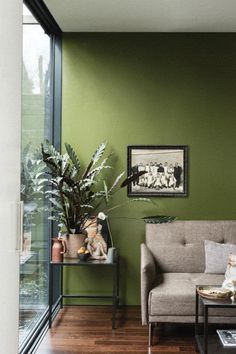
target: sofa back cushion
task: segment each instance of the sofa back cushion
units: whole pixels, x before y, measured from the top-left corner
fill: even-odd
[[[177,272],[200,273],[205,271],[205,257],[204,240],[211,240],[220,243],[232,243],[236,244],[236,221],[176,221],[172,223],[160,224],[146,224],[146,244],[151,251],[157,264],[162,272]]]

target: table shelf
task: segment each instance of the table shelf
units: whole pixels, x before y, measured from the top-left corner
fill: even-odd
[[[236,353],[236,347],[224,347],[220,340],[219,336],[216,334],[214,335],[209,335],[208,338],[208,353],[211,354],[231,354]],[[196,335],[195,338],[198,346],[199,352],[200,354],[204,354],[204,335]]]
[[[223,346],[218,334],[210,335],[208,333],[208,317],[210,308],[236,308],[236,303],[232,303],[230,299],[228,300],[210,300],[205,298],[198,294],[197,290],[198,286],[196,288],[196,299],[195,322],[195,336],[197,349],[199,350],[200,354],[231,354],[236,353],[236,347],[229,347]],[[204,329],[204,333],[202,334],[199,333],[199,306],[200,302],[203,306],[204,312],[203,317]]]
[[[60,288],[60,295],[56,303],[58,305],[62,308],[63,306],[63,298],[77,298],[84,299],[88,298],[93,299],[110,299],[112,303],[112,329],[115,329],[116,310],[119,305],[119,257],[118,250],[115,248],[114,257],[106,260],[92,260],[82,261],[75,259],[66,258],[61,262],[53,263],[55,262],[50,262],[49,297],[49,329],[52,324],[52,309],[54,305],[53,302],[53,269],[56,267],[60,267],[61,271]],[[113,288],[111,294],[100,294],[102,293],[87,294],[83,293],[79,294],[63,294],[63,268],[65,267],[87,267],[89,268],[94,267],[98,268],[102,267],[104,268],[112,269],[113,280]]]

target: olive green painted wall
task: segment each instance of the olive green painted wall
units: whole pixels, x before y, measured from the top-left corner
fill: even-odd
[[[99,143],[107,138],[114,154],[115,172],[126,169],[127,154],[126,149],[128,144],[174,144],[189,145],[189,198],[155,198],[158,208],[155,212],[151,206],[136,204],[122,209],[111,215],[111,224],[116,246],[120,248],[122,258],[121,283],[123,301],[127,304],[139,304],[140,282],[139,272],[140,264],[140,243],[144,240],[145,226],[141,220],[116,219],[117,216],[138,217],[154,213],[176,215],[181,219],[236,219],[236,169],[235,165],[236,157],[235,141],[236,127],[236,35],[232,34],[92,34],[67,34],[63,37],[63,97],[62,140],[74,145],[81,157],[83,164],[87,161]],[[73,290],[87,284],[90,291],[102,280],[101,288],[104,289],[107,282],[106,276],[103,272],[99,275],[87,272],[85,276],[74,270],[67,279],[67,287]],[[126,190],[123,190],[117,200],[127,200]]]

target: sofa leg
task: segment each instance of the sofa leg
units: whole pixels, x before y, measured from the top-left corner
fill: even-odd
[[[148,346],[151,347],[152,345],[152,324],[153,323],[149,322],[149,331]]]

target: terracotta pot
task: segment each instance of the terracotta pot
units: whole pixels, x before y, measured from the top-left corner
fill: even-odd
[[[53,238],[52,241],[53,241],[52,252],[52,262],[56,263],[64,261],[63,260],[63,255],[65,254],[66,250],[66,244],[64,240],[63,239]]]
[[[67,250],[64,256],[68,258],[77,258],[78,255],[77,252],[84,244],[84,243],[86,236],[87,235],[81,234],[69,234],[67,235],[63,235],[63,240],[65,241]]]

